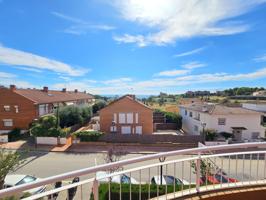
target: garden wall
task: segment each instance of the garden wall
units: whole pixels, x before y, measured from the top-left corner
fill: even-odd
[[[99,138],[100,143],[101,142],[120,143],[139,143],[146,144],[165,143],[197,143],[201,141],[201,136],[195,135],[184,136],[167,134],[159,135],[134,135],[136,134],[128,135],[117,134],[107,133],[109,134],[105,134]]]
[[[154,126],[155,130],[153,131],[162,130],[177,130],[177,123],[155,123]]]

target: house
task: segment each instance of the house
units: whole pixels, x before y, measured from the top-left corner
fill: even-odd
[[[239,141],[256,139],[260,137],[264,137],[265,133],[265,127],[261,126],[262,113],[250,110],[240,107],[230,107],[217,104],[213,104],[202,103],[198,104],[180,105],[180,113],[183,119],[182,124],[183,130],[189,134],[199,135],[203,128],[208,129],[213,129],[219,132],[226,132],[233,133],[235,140]]]
[[[266,90],[261,90],[259,91],[253,92],[252,96],[266,96]]]
[[[153,134],[153,110],[146,105],[137,100],[134,95],[126,95],[112,102],[104,108],[100,110],[100,130],[106,133],[129,134]]]
[[[84,105],[88,104],[93,103],[94,97],[84,92],[78,92],[78,90],[72,91],[68,91],[64,88],[62,91],[48,90],[48,87],[44,87],[41,90],[37,89],[19,89],[14,85],[10,85],[10,88],[1,87],[0,90],[0,133],[4,133],[15,128],[19,128],[24,131],[28,130],[29,126],[33,121],[41,116],[52,113],[57,106],[74,105]]]

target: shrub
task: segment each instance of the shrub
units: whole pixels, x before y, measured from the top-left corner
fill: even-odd
[[[204,130],[205,136],[205,140],[208,141],[214,141],[214,140],[217,136],[217,131],[212,129],[206,129]]]
[[[8,133],[8,141],[10,142],[15,141],[21,138],[21,129],[17,128],[15,128],[9,132]]]
[[[74,137],[75,136],[81,139],[79,140],[82,142],[97,141],[98,141],[98,140],[103,133],[102,132],[94,131],[82,131],[74,133]]]
[[[86,120],[90,119],[91,115],[91,107],[86,106],[82,107],[74,106],[76,105],[70,105],[72,106],[67,106],[59,109],[59,115],[60,123],[60,127],[69,127],[78,124],[82,124],[87,121]]]
[[[59,137],[64,137],[68,134],[69,130],[70,129],[63,129],[59,128],[61,127],[57,128],[56,120],[57,121],[55,116],[53,115],[47,115],[42,117],[38,120],[39,121],[33,123],[31,128],[30,129],[31,134],[36,137],[56,137],[61,136]]]
[[[150,184],[150,197],[153,198],[157,196],[157,186],[158,188],[159,195],[165,195],[166,193],[166,186],[164,185],[160,185],[158,186],[154,184]],[[109,199],[109,188],[108,183],[101,183],[99,187],[99,200],[104,200]],[[111,193],[111,199],[119,199],[120,193],[120,184],[115,183],[111,183],[110,185]],[[121,196],[123,200],[129,200],[130,198],[130,184],[121,184]],[[139,184],[131,184],[131,199],[139,199]],[[149,188],[149,184],[141,184],[141,199],[148,199]],[[169,194],[174,192],[174,186],[172,185],[168,185],[167,188],[167,193]],[[181,190],[181,185],[176,185],[175,188],[176,192]],[[188,189],[189,187],[188,185],[184,185],[182,189]],[[92,194],[91,193],[90,200],[94,199]],[[195,187],[195,185],[191,185],[191,188]]]
[[[231,138],[233,137],[233,134],[232,133],[224,132],[222,132],[218,133],[226,139]]]
[[[160,113],[164,114],[164,115],[166,119],[166,123],[177,123],[177,128],[180,129],[182,128],[182,116],[177,113],[171,112],[169,112],[163,111],[159,109],[155,109],[154,112],[155,113]]]
[[[97,113],[98,111],[106,106],[106,102],[102,100],[101,100],[97,102],[92,106],[92,109],[93,113]]]

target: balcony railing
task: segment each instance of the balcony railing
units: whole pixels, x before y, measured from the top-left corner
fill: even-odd
[[[248,143],[203,147],[173,151],[143,156],[83,169],[78,170],[46,178],[35,182],[21,185],[6,189],[0,191],[0,199],[4,197],[17,195],[21,197],[21,193],[40,186],[46,186],[47,191],[28,197],[24,199],[55,199],[54,196],[64,199],[72,199],[74,193],[76,199],[92,199],[96,200],[101,199],[150,199],[154,198],[161,199],[171,199],[180,197],[186,195],[201,192],[227,188],[248,186],[253,185],[266,185],[266,150],[261,148],[266,148],[266,142],[260,143]],[[76,177],[81,177],[79,182],[66,184],[66,180],[73,179]],[[63,181],[63,186],[58,188],[53,188],[53,184],[59,181]],[[100,171],[107,171],[103,175],[99,176]],[[259,148],[252,151],[248,148]],[[117,172],[116,169],[122,169]],[[160,160],[165,162],[158,162]]]

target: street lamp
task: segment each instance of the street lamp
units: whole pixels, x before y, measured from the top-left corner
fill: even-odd
[[[162,178],[163,174],[162,176],[163,172],[163,167],[164,166],[160,165],[160,185],[162,185]],[[165,161],[166,157],[160,157],[159,160],[161,163]]]
[[[203,142],[205,143],[206,138],[205,131],[206,123],[201,123],[202,128]]]

